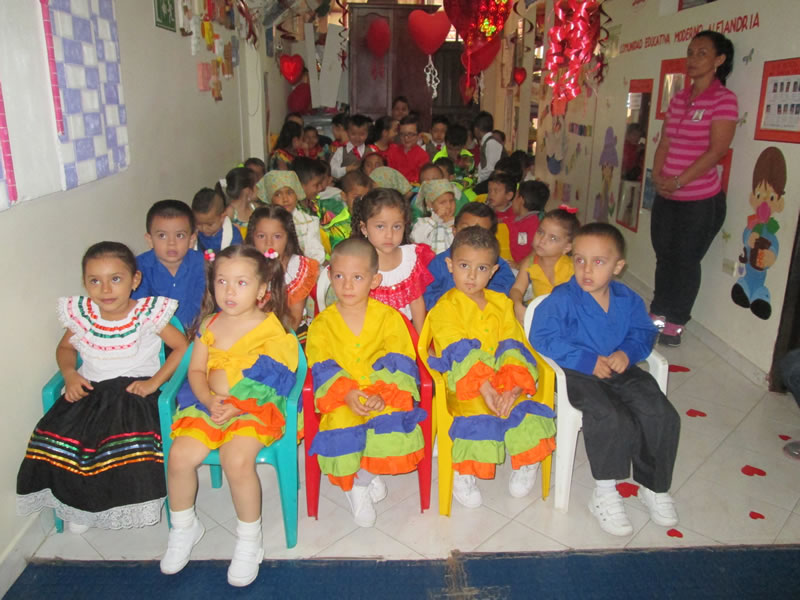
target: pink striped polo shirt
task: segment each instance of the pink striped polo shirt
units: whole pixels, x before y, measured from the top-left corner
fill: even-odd
[[[669,149],[662,172],[665,177],[670,178],[680,174],[710,147],[710,133],[712,121],[729,120],[738,121],[738,105],[736,95],[715,79],[710,86],[690,102],[691,87],[684,88],[674,96],[667,111],[666,134],[669,139]],[[684,201],[694,201],[709,198],[721,191],[721,183],[715,165],[707,172],[672,194],[669,199]]]

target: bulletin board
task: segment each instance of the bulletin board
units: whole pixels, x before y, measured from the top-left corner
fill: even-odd
[[[757,121],[754,139],[781,142],[800,143],[800,58],[793,58],[773,61],[764,62]]]

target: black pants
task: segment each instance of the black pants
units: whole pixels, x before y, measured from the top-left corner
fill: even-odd
[[[721,192],[705,200],[681,202],[667,199],[657,195],[653,204],[651,224],[651,238],[656,257],[655,284],[654,296],[650,309],[651,313],[665,316],[667,321],[680,325],[687,323],[691,317],[691,310],[698,294],[701,281],[701,262],[716,235],[724,223],[726,212],[725,194]]]
[[[655,492],[667,492],[670,487],[680,434],[680,417],[650,374],[633,365],[624,372],[605,380],[565,368],[569,400],[572,405],[583,412],[583,427],[585,446],[593,477],[598,480],[626,479],[633,463],[633,480]]]

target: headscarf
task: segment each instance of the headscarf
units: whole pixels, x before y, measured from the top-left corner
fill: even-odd
[[[295,193],[299,202],[305,198],[305,193],[299,180],[295,172],[293,171],[271,170],[263,177],[266,194],[265,202],[271,203],[274,196],[280,189],[288,187]]]
[[[398,171],[389,167],[382,166],[377,168],[370,174],[370,178],[375,182],[378,187],[393,189],[397,191],[404,196],[413,189],[411,185],[405,177]]]
[[[423,210],[431,210],[434,201],[445,193],[452,193],[456,201],[460,195],[459,191],[453,183],[446,179],[428,180],[422,184],[417,195],[417,203],[419,208]]]

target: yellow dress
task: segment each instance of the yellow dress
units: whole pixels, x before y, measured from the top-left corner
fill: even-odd
[[[306,351],[313,378],[315,405],[321,417],[319,430],[308,453],[317,455],[321,470],[332,482],[346,491],[351,489],[355,474],[362,468],[374,474],[397,474],[412,471],[423,456],[424,441],[419,425],[426,417],[426,412],[414,404],[419,401],[419,378],[414,347],[405,322],[399,313],[390,307],[369,298],[363,328],[360,335],[354,335],[334,304],[316,316],[309,327],[306,345]],[[352,412],[345,402],[345,397],[352,389],[359,389],[368,395],[379,394],[385,402],[385,408],[363,417]]]
[[[551,283],[538,263],[535,256],[527,271],[529,276],[533,291],[533,297],[550,294],[555,286],[568,282],[574,274],[574,266],[570,257],[566,255],[562,255],[555,264],[554,269],[554,281]]]
[[[555,430],[553,409],[530,398],[536,393],[537,370],[530,345],[514,315],[513,302],[505,295],[489,290],[483,290],[488,304],[483,309],[458,289],[454,288],[444,294],[428,314],[420,337],[426,339],[428,329],[433,339],[435,352],[429,359],[429,366],[446,376],[448,409],[454,418],[450,433],[453,444],[453,468],[463,475],[472,475],[486,479],[494,477],[495,465],[503,463],[507,449],[514,469],[541,461],[553,452]],[[499,417],[490,411],[479,390],[486,381],[490,382],[496,391],[501,393],[519,386],[522,390],[507,418]]]

